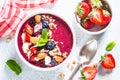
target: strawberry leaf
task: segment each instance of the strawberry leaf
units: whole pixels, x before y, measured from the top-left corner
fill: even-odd
[[[79,16],[80,14],[80,16],[84,14],[84,11],[81,5],[79,3],[77,7],[76,6],[76,11],[75,11]]]
[[[102,4],[100,0],[90,0],[90,2],[92,6],[92,8],[96,7],[97,8],[101,8]]]
[[[106,51],[111,51],[114,47],[116,44],[114,41],[112,41],[108,43],[106,47]]]
[[[85,71],[81,70],[80,73],[81,71],[81,78],[84,79],[86,78],[84,74],[82,73]]]

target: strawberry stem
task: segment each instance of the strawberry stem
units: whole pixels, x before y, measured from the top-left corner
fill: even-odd
[[[96,7],[97,8],[101,8],[102,4],[100,0],[90,0],[90,2],[92,6],[92,8]]]
[[[84,14],[84,9],[83,11],[82,5],[78,4],[77,8],[76,6],[76,11],[75,11],[79,16],[80,14],[80,16]]]

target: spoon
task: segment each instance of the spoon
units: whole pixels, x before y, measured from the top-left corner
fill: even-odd
[[[81,50],[79,54],[79,61],[76,67],[71,75],[68,80],[72,80],[75,75],[79,69],[81,67],[83,67],[81,66],[87,63],[88,64],[92,59],[96,53],[97,49],[97,41],[94,39],[89,41],[81,48]]]

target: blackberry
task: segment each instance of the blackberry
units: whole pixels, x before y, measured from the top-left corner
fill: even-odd
[[[52,58],[51,64],[52,66],[56,66],[58,63],[53,59]]]
[[[42,67],[46,67],[44,59],[42,59],[38,61],[37,64],[37,65]]]
[[[29,19],[28,24],[33,27],[36,25],[36,22],[34,18],[30,18],[32,19]]]

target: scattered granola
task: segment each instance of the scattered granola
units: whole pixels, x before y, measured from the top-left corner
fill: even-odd
[[[77,62],[75,61],[77,60],[72,60],[74,61],[68,62],[67,67],[71,70],[73,70]]]
[[[63,72],[59,74],[58,77],[59,78],[64,78],[65,76],[65,72],[64,74]]]
[[[67,67],[69,68],[71,64],[72,63],[68,62]]]
[[[70,69],[73,70],[75,66],[72,64]]]
[[[9,35],[6,36],[6,41],[9,42],[11,41],[12,37]]]
[[[76,64],[76,60],[73,60],[72,64]]]

